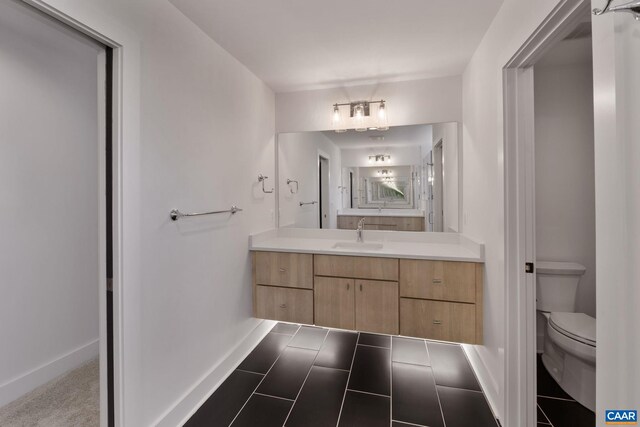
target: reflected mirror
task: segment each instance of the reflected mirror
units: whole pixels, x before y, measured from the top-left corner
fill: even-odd
[[[457,122],[392,127],[385,131],[373,130],[362,132],[351,131],[338,133],[332,131],[289,133],[278,134],[278,222],[280,227],[342,229],[356,229],[359,221],[364,218],[364,230],[409,231],[440,231],[457,232],[459,228],[459,191],[460,151]]]

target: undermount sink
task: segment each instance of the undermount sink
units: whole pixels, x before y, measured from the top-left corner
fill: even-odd
[[[380,250],[384,247],[382,243],[377,243],[355,242],[338,242],[333,245],[333,249],[347,249],[352,250],[373,251]]]

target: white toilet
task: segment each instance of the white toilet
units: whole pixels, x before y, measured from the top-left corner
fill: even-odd
[[[546,369],[566,393],[590,410],[595,411],[596,326],[596,319],[583,313],[575,313],[575,297],[578,284],[586,268],[578,263],[564,262],[538,262],[536,268],[537,282],[538,352],[542,352],[542,361]]]

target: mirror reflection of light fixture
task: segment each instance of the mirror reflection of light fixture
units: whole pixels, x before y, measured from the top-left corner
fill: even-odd
[[[339,132],[344,132],[348,129],[353,129],[360,132],[368,130],[379,130],[383,131],[389,129],[386,103],[383,99],[376,101],[360,101],[345,103],[337,103],[333,105],[331,124],[334,131]],[[349,107],[348,116],[342,113],[341,107]],[[348,122],[346,125],[344,117],[348,117]],[[374,109],[373,104],[377,104],[377,109]]]
[[[380,163],[384,163],[388,160],[390,160],[390,155],[386,154],[379,154],[375,155],[372,155],[368,156],[368,160],[370,164],[375,162],[376,164]]]

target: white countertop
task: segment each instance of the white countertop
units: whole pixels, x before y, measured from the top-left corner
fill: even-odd
[[[376,208],[364,208],[360,209],[347,209],[339,210],[337,214],[339,216],[357,216],[361,217],[374,216],[378,217],[382,216],[387,217],[424,217],[425,215],[424,211],[416,209],[383,209],[379,210]]]
[[[354,230],[341,230],[280,228],[257,234],[250,235],[250,250],[257,251],[287,252],[379,257],[478,262],[484,262],[484,245],[475,242],[461,234],[451,233],[403,232],[391,231],[364,231],[364,243],[380,243],[384,246],[380,249],[359,250],[355,248],[336,248],[332,247],[338,242],[355,242],[356,234]]]

